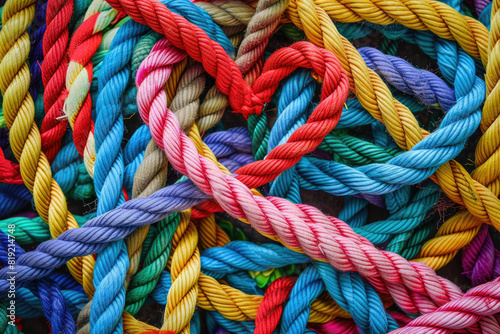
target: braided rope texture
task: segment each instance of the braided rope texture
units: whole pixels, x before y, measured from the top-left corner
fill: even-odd
[[[55,333],[255,333],[500,333],[500,256],[497,233],[500,228],[499,80],[500,0],[209,0],[195,3],[187,0],[0,0],[0,220],[0,329],[6,333],[20,333],[32,326],[32,318],[45,317],[45,328]],[[461,257],[462,272],[447,278],[436,272],[457,257]],[[366,38],[370,46],[355,48],[352,39]],[[416,66],[408,48],[425,57]]]

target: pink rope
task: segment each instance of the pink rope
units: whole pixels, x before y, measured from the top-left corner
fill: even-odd
[[[137,97],[140,113],[145,123],[149,125],[152,135],[159,147],[163,149],[170,163],[180,172],[188,177],[204,192],[214,197],[224,210],[233,217],[248,220],[253,227],[262,234],[276,236],[288,247],[302,250],[312,258],[328,261],[333,267],[343,271],[357,271],[381,293],[390,294],[396,302],[405,312],[426,314],[453,300],[458,299],[457,303],[461,303],[462,291],[451,282],[439,276],[425,264],[408,261],[396,254],[379,250],[364,238],[356,234],[348,225],[336,218],[325,215],[316,208],[306,205],[295,205],[282,198],[256,196],[242,183],[233,177],[222,173],[212,161],[200,155],[192,141],[183,133],[175,116],[167,107],[167,101],[163,86],[168,69],[163,68],[163,63],[171,64],[170,46],[161,49],[155,48],[139,68],[137,79],[138,93]],[[455,323],[456,326],[477,332],[483,328],[493,328],[500,334],[500,328],[491,316],[481,320],[482,315],[498,312],[497,305],[480,305],[472,304],[472,310],[476,305],[479,316],[469,317],[467,322]],[[269,60],[279,57],[285,48],[276,52]],[[448,322],[441,322],[440,325],[447,326]],[[474,323],[480,321],[480,326]],[[294,45],[289,48],[298,48]]]

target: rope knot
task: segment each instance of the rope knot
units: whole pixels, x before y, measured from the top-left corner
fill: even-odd
[[[258,95],[252,94],[250,98],[251,100],[249,105],[246,105],[242,106],[241,111],[242,115],[247,119],[248,119],[250,115],[255,114],[260,115],[264,109],[264,107],[265,103],[257,96]]]
[[[142,332],[141,334],[175,334],[175,332],[170,330],[163,330],[154,328],[152,329],[148,329]]]

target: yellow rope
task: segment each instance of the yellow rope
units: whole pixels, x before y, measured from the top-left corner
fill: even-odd
[[[231,241],[229,237],[220,226],[216,223],[214,214],[204,218],[195,220],[199,235],[199,246],[201,250],[203,250],[214,247],[222,247]]]
[[[172,257],[171,268],[171,273],[172,285],[167,296],[167,300],[162,330],[171,330],[177,333],[190,333],[190,321],[196,308],[198,296],[198,280],[201,270],[200,252],[198,246],[198,232],[194,223],[190,218],[191,214],[191,210],[182,212],[180,222],[175,235],[182,234]]]
[[[248,295],[239,290],[218,281],[211,277],[201,274],[198,283],[200,288],[200,292],[198,298],[198,305],[202,308],[209,311],[217,311],[222,314],[225,318],[238,321],[249,321],[254,320],[259,306],[264,296],[254,295]],[[336,317],[351,318],[349,314],[337,305],[329,295],[325,294],[316,299],[312,304],[309,322],[320,323],[324,323],[330,321]]]
[[[167,104],[169,107],[172,101],[175,96],[179,82],[188,64],[189,57],[186,57],[181,61],[173,66],[172,72],[165,86],[165,91],[167,95]]]
[[[372,23],[383,25],[398,23],[412,29],[424,31],[429,30],[441,38],[457,41],[460,46],[471,56],[481,60],[486,67],[488,56],[488,31],[484,25],[472,18],[461,14],[449,6],[441,2],[432,0],[390,0],[386,1],[364,0],[314,0],[314,4],[320,8],[335,21],[342,22],[357,22],[365,20]],[[298,22],[298,12],[290,8],[287,14],[293,22]],[[293,4],[300,1],[292,0]]]
[[[327,13],[311,0],[293,0],[288,8],[288,13],[294,24],[303,29],[310,41],[335,53],[340,60],[349,77],[351,85],[351,91],[355,93],[363,107],[376,119],[386,125],[389,132],[399,146],[406,150],[410,149],[429,133],[420,128],[413,114],[404,106],[393,98],[387,87],[376,73],[368,69],[362,58],[354,47],[344,38],[339,34]],[[438,183],[449,198],[460,205],[464,205],[479,220],[491,224],[500,230],[500,201],[497,196],[480,183],[474,180],[461,165],[452,160],[440,167],[431,178]],[[470,235],[461,235],[461,245],[470,239]]]
[[[60,187],[52,177],[49,161],[41,150],[41,139],[39,130],[34,120],[35,109],[33,100],[28,90],[30,83],[30,72],[26,61],[30,51],[30,40],[27,30],[34,17],[35,11],[35,0],[8,0],[3,9],[2,20],[2,29],[0,33],[0,89],[3,95],[3,109],[6,122],[10,130],[9,136],[12,150],[20,164],[20,171],[26,186],[33,193],[36,209],[40,216],[49,225],[52,237],[55,238],[68,229],[79,227],[74,218],[67,209],[66,199]],[[90,255],[82,258],[76,258],[68,261],[67,265],[72,275],[83,287],[88,296],[92,296],[94,291],[93,284],[93,272],[94,258]]]
[[[493,3],[488,52],[489,56],[485,79],[487,87],[487,97],[483,107],[482,119],[480,128],[483,134],[477,145],[475,158],[476,168],[471,174],[475,180],[487,186],[497,198],[500,194],[500,85],[499,81],[500,77],[500,0],[495,0]],[[415,261],[423,262],[437,270],[445,265],[464,247],[471,242],[480,229],[482,222],[468,212],[463,211],[448,219],[438,231],[436,237],[425,244]]]

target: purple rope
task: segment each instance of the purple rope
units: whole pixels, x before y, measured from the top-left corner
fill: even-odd
[[[456,102],[454,91],[441,79],[437,76],[429,71],[417,69],[412,65],[406,61],[398,57],[387,55],[374,48],[368,47],[363,47],[358,50],[369,68],[375,71],[401,92],[414,96],[427,106],[436,108],[440,106],[444,111],[448,111]]]
[[[50,321],[53,333],[65,333],[70,334],[75,333],[76,328],[74,320],[65,302],[59,286],[51,277],[54,277],[60,279],[61,275],[53,274],[52,275],[36,282],[36,287],[30,286],[32,291],[39,296],[43,309],[45,315]],[[26,252],[16,243],[10,241],[8,236],[2,231],[0,231],[0,262],[5,266],[3,270],[11,271],[16,271],[17,267],[15,264],[13,270],[11,270],[8,264],[9,258],[9,252],[12,252],[12,248],[14,248],[14,257],[22,256]],[[14,273],[13,277],[17,278]]]
[[[488,6],[489,3],[491,3],[491,0],[474,0],[474,5],[477,15],[480,15],[486,6]]]
[[[494,246],[488,230],[488,225],[483,225],[479,232],[469,245],[464,248],[462,258],[462,266],[464,270],[464,274],[471,280],[473,287],[490,281],[500,276],[500,253]]]
[[[72,229],[61,234],[58,238],[41,243],[35,250],[20,256],[16,264],[17,273],[16,278],[16,285],[20,287],[34,280],[40,279],[49,275],[52,271],[72,258],[100,252],[108,244],[124,238],[140,226],[148,225],[161,220],[172,213],[185,210],[203,202],[211,197],[199,190],[191,181],[187,180],[164,188],[147,197],[133,199],[119,207],[95,218],[90,220],[80,228]],[[207,145],[215,152],[223,156],[228,154],[230,159],[234,154],[239,155],[241,151],[246,152],[251,152],[251,143],[246,133],[247,140],[243,140],[243,131],[240,127],[226,131],[215,133],[205,138]],[[5,293],[8,289],[8,269],[4,268],[0,270],[0,292]]]

